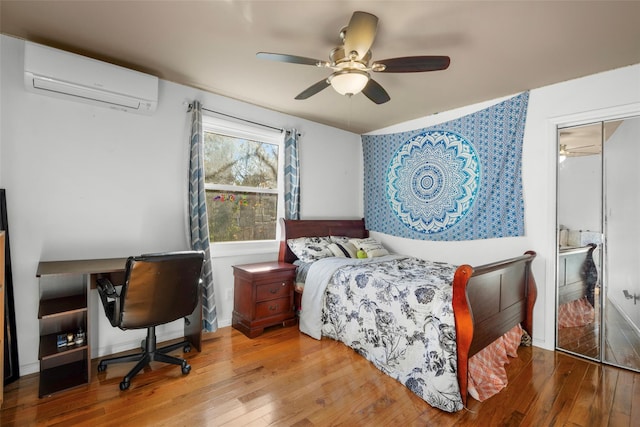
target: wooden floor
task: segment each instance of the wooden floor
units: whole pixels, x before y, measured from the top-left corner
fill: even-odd
[[[106,372],[97,373],[95,360],[90,384],[43,399],[38,398],[38,374],[28,375],[6,387],[0,425],[5,426],[137,425],[170,426],[327,426],[331,425],[510,426],[637,426],[640,419],[640,374],[578,359],[568,355],[532,347],[520,347],[519,354],[507,367],[509,384],[501,393],[482,403],[470,399],[467,409],[451,414],[432,408],[399,383],[381,373],[367,361],[342,344],[328,339],[318,341],[301,334],[295,327],[270,329],[253,341],[232,328],[221,329],[204,342],[202,353],[194,352],[185,355],[192,367],[191,374],[183,376],[179,367],[156,362],[133,379],[129,390],[122,392],[117,386],[132,364],[109,366]]]
[[[604,360],[620,366],[625,366],[636,370],[640,370],[640,338],[634,327],[627,321],[616,307],[610,303],[606,308],[605,349]]]
[[[614,304],[610,303],[606,307],[605,320],[604,360],[608,363],[640,371],[640,337],[634,327],[627,321]],[[600,359],[600,318],[598,304],[596,304],[596,313],[593,322],[583,326],[558,329],[558,346],[571,352],[595,359]]]
[[[557,347],[564,349],[575,354],[580,354],[593,359],[600,360],[600,323],[602,306],[600,302],[600,288],[596,287],[594,291],[594,317],[593,322],[582,326],[558,328],[557,343]]]

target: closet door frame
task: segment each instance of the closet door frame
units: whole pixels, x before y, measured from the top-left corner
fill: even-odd
[[[552,156],[555,162],[555,174],[554,179],[556,199],[555,212],[553,221],[554,227],[552,231],[556,237],[550,240],[555,243],[555,260],[553,268],[554,303],[555,322],[553,331],[555,347],[560,350],[557,345],[558,341],[557,332],[557,290],[560,254],[559,255],[558,210],[557,202],[558,182],[558,161],[559,133],[560,129],[597,123],[640,117],[640,103],[633,104],[555,117],[549,119],[549,134],[552,141],[556,155]],[[601,290],[600,299],[602,303],[600,313],[600,321],[599,356],[597,361],[607,364],[611,364],[604,360],[605,337],[603,331],[603,325],[606,306],[606,278],[607,274],[606,267],[606,236],[604,236],[606,229],[605,205],[603,201],[601,217],[602,223],[601,228],[604,238],[601,254],[601,275],[603,279],[600,280]],[[604,151],[601,156],[602,186],[602,192],[604,192],[604,173]]]

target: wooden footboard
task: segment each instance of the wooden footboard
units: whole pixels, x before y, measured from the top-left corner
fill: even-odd
[[[453,307],[455,318],[457,341],[457,349],[458,379],[463,402],[466,406],[468,388],[468,366],[469,358],[507,332],[514,326],[520,323],[528,333],[532,335],[533,309],[537,294],[537,289],[531,270],[531,263],[536,255],[534,251],[528,251],[522,256],[474,268],[469,265],[461,265],[455,273],[453,288]]]

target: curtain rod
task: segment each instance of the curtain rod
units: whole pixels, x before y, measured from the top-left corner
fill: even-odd
[[[280,131],[285,133],[285,129],[276,127],[269,125],[253,121],[239,117],[228,114],[202,107],[202,110],[212,113],[224,116],[230,118],[246,122],[255,125]],[[187,112],[190,112],[194,106],[190,103],[189,103]]]

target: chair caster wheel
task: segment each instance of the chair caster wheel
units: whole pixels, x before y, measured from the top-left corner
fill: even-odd
[[[126,381],[122,381],[119,385],[120,390],[124,391],[125,390],[129,388],[130,384],[130,382]]]
[[[191,346],[187,344],[187,345],[184,346],[183,351],[183,352],[188,353],[191,351]]]
[[[106,364],[100,363],[99,364],[97,368],[98,372],[103,372],[105,371],[107,367]]]
[[[190,372],[191,368],[192,367],[188,364],[186,363],[182,365],[182,373],[186,375],[187,374]]]

